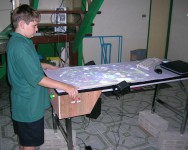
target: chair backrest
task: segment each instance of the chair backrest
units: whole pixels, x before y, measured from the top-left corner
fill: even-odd
[[[131,50],[130,53],[130,61],[141,60],[145,59],[147,56],[147,50],[145,49],[134,49],[136,50]]]

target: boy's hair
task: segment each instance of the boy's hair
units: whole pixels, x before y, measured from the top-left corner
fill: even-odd
[[[13,10],[11,18],[13,28],[16,29],[18,25],[18,23],[22,20],[27,24],[28,24],[33,21],[40,22],[41,17],[39,13],[28,5],[26,4],[22,4],[24,5],[21,5],[15,9]]]

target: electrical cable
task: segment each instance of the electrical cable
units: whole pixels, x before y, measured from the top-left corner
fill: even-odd
[[[69,35],[67,35],[70,31],[70,34],[72,32],[76,32],[76,29],[72,30],[74,29],[71,29],[67,28],[65,32],[64,27],[61,28],[61,25],[60,27],[62,30],[63,32],[63,29],[65,34],[66,34],[66,43],[68,38],[67,36]],[[57,52],[60,59],[61,61],[61,65],[63,61],[64,64],[67,64],[66,62],[70,57],[68,52],[66,50],[67,58],[66,56],[67,60],[63,60],[61,57],[59,51],[58,53],[57,51],[56,49],[56,54]],[[52,14],[50,18],[51,22],[52,23],[53,23],[53,19],[51,18],[54,18],[54,24],[56,21],[56,17],[55,19],[54,14]],[[80,17],[75,21],[73,22],[75,23],[79,23],[81,20],[81,15],[79,15]],[[63,6],[64,0],[62,0],[61,3],[58,8],[61,8]],[[64,49],[67,50],[67,47]],[[61,14],[57,14],[55,15],[59,15]],[[70,65],[70,64],[67,65],[71,66]]]
[[[118,114],[114,112],[110,111],[108,112],[112,112],[111,113],[119,116],[123,115],[121,116],[125,116],[129,118],[133,118],[139,114],[138,111],[141,111],[145,110],[147,107],[151,106],[151,103],[147,102],[149,101],[145,101],[135,100],[139,102],[138,107],[136,110],[137,110],[137,112],[135,113],[124,113],[122,112]],[[124,101],[124,103],[132,101],[131,102],[133,101],[131,100],[125,100],[122,96],[120,100],[123,101]],[[140,109],[141,105],[141,103],[146,103],[147,104],[144,108]],[[113,101],[116,100],[112,97],[109,97],[107,98]],[[129,116],[129,114],[131,115],[133,116]],[[103,106],[105,106],[104,103]],[[120,105],[123,106],[123,105],[124,104]],[[127,104],[126,106],[128,106]]]
[[[62,59],[60,54],[57,49],[55,49],[56,53],[57,53],[59,58],[60,58],[61,62],[61,65],[63,61],[63,64],[67,64],[66,62],[70,57],[68,52],[66,50],[67,58],[66,56],[67,60],[64,60]],[[66,43],[68,38],[67,36],[69,35],[67,35],[70,31],[70,34],[72,32],[76,32],[76,29],[71,29],[67,28],[65,32],[64,28],[63,26],[62,31],[64,30],[65,35],[66,33]],[[55,18],[53,13],[50,17],[51,23],[55,23],[56,22],[56,18]],[[80,22],[81,20],[81,15],[79,14],[78,13],[79,17],[78,19],[74,21],[75,24]],[[61,8],[63,6],[64,0],[62,0],[61,3],[58,8]],[[46,35],[49,37],[51,37],[50,34],[44,33],[46,37]],[[82,59],[84,63],[84,55],[82,58]],[[67,47],[64,49],[67,50]],[[59,15],[61,14],[57,14],[55,15]],[[67,65],[71,66],[70,65],[70,64]],[[83,1],[82,4],[83,6]],[[53,20],[54,17],[54,22]],[[59,36],[58,37],[59,39]]]
[[[120,116],[120,120],[122,121],[123,117],[125,116],[129,118],[132,118],[139,115],[138,111],[141,111],[142,111],[148,107],[149,106],[151,106],[150,102],[148,105],[147,105],[141,110],[140,108],[141,104],[141,103],[145,102],[148,103],[145,101],[139,101],[137,108],[138,106],[137,110],[136,108],[137,112],[135,113],[126,113],[126,116],[125,113],[123,111],[124,105],[125,105],[123,100],[125,100],[121,98],[120,101],[121,99],[120,109],[120,113],[118,114],[112,111],[111,110],[113,109],[110,109],[110,111],[108,110],[101,110],[104,111],[112,120],[115,127],[115,121],[111,115],[110,114],[116,115]],[[115,149],[118,149],[118,147],[120,143],[119,144],[120,140],[120,128],[122,131],[121,126],[122,122],[120,122],[118,125],[118,127],[116,131],[115,133],[115,131],[111,129],[110,131],[113,133],[115,140]],[[132,116],[127,116],[127,114],[135,114]],[[128,100],[127,102],[129,102]]]
[[[84,145],[84,147],[78,146],[81,148],[85,148],[85,150],[92,150],[91,146],[85,145],[87,144],[83,141],[84,140],[78,137],[75,137],[80,140],[81,140]]]
[[[55,23],[56,22],[54,18],[54,22],[53,23],[52,17],[53,19],[54,14],[51,14],[50,19],[50,20],[52,24]],[[64,0],[62,0],[61,3],[58,8],[62,8],[61,7],[63,4]]]
[[[116,148],[114,150],[118,149],[117,148],[117,140],[115,134],[115,133],[112,129],[111,127],[110,130],[112,133],[113,133],[115,141]],[[105,110],[102,110],[111,118],[114,125],[115,127],[115,121],[111,115]]]
[[[63,4],[64,0],[62,0],[61,4],[60,5],[59,7],[60,9]]]
[[[78,139],[84,144],[84,147],[87,146],[86,143],[83,141],[84,140],[79,137],[75,137]],[[82,148],[82,147],[81,146],[81,148]]]
[[[88,145],[83,141],[84,140],[78,137],[76,137],[77,139],[81,140],[84,145],[84,147],[78,146],[82,148],[85,148],[85,150],[92,150],[91,146]],[[87,120],[85,116],[82,116],[81,118],[85,119],[81,122],[83,126],[85,123],[84,122],[85,122],[85,120]],[[86,126],[85,127],[81,126],[85,130],[87,126],[90,124],[88,123],[88,125]],[[74,122],[72,121],[73,123],[78,123],[78,122]],[[90,122],[90,119],[89,119],[89,122]],[[79,123],[80,124],[80,123]]]
[[[82,126],[82,127],[84,130],[89,126],[91,119],[89,117],[86,125],[86,121]],[[84,117],[84,121],[87,120],[85,116]]]
[[[59,16],[61,18],[59,13],[55,14],[51,14],[50,19],[51,23],[54,24],[52,23],[56,24],[57,22],[56,18],[57,20],[56,16]],[[64,26],[58,26],[58,28],[62,29],[60,30],[64,32],[63,33],[67,31],[65,30]],[[57,9],[60,9],[62,6],[64,2],[64,0],[62,0],[61,3]],[[52,18],[54,18],[54,22],[53,19]],[[54,15],[55,15],[55,16],[54,17]]]
[[[84,116],[81,116],[81,120],[83,120],[81,122],[73,121],[72,119],[72,122],[76,124],[80,124],[82,129],[86,130],[85,129],[89,126],[91,120],[89,119],[91,118],[87,118],[90,120],[86,120],[88,119]]]

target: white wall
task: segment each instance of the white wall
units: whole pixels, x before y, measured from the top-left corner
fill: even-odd
[[[1,0],[0,9],[0,31],[4,30],[4,28],[6,28],[10,23],[10,13],[12,9],[12,5],[10,1],[8,0],[2,0],[4,1]]]
[[[147,46],[147,42],[148,24],[149,14],[150,0],[104,0],[104,2],[102,6],[101,7],[102,14],[98,15],[97,16],[94,21],[95,25],[93,28],[93,34],[94,36],[105,35],[122,35],[123,37],[123,46],[122,61],[129,61],[130,59],[130,50],[139,49],[145,49]],[[85,38],[84,41],[83,47],[84,57],[86,62],[92,60],[94,60],[98,65],[100,62],[100,50],[99,40],[89,39]],[[111,62],[117,62],[117,41],[115,40],[111,42],[113,42],[112,57]],[[142,17],[143,13],[145,15],[146,13],[146,17]]]
[[[45,9],[51,10],[55,10],[55,8],[59,7],[61,3],[61,0],[55,0],[52,2],[49,0],[39,0],[38,7],[38,9],[44,10]],[[41,23],[51,23],[51,14],[42,14],[41,17]],[[55,17],[52,17],[52,23],[54,18]]]
[[[174,0],[173,7],[172,19],[171,28],[170,38],[169,45],[168,55],[168,59],[175,60],[183,60],[187,62],[188,62],[188,1],[186,0]]]
[[[11,4],[10,0],[1,0],[0,5],[0,32],[6,28],[10,23],[10,16],[12,9],[12,2]],[[29,4],[29,0],[19,0],[20,4]]]

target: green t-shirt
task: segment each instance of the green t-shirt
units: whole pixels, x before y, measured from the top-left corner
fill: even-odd
[[[48,98],[48,94],[47,89],[39,85],[38,84],[44,76],[44,73],[42,67],[40,63],[39,58],[32,41],[31,39],[27,38],[20,34],[13,32],[12,34],[11,32],[11,37],[7,45],[7,65],[8,63],[7,71],[8,79],[11,86],[11,104],[12,118],[17,121],[24,122],[32,122],[41,119],[44,115],[44,113],[45,109],[49,107],[50,105]]]

